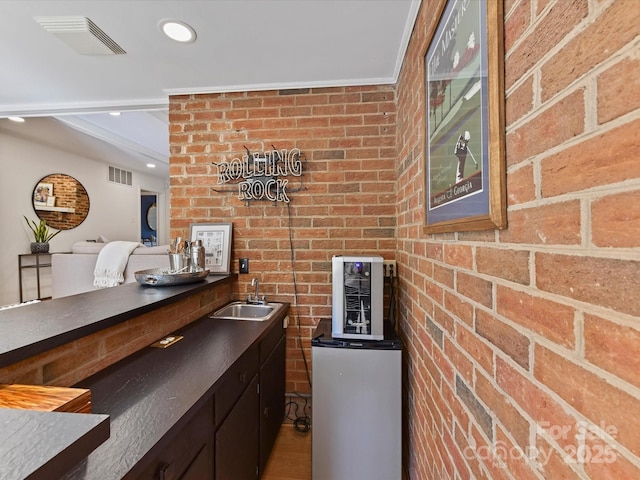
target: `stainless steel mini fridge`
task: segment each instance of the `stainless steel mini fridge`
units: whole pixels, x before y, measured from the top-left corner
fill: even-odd
[[[401,362],[402,346],[400,340],[387,331],[383,340],[357,340],[331,337],[331,320],[320,320],[312,341],[312,480],[401,480]]]

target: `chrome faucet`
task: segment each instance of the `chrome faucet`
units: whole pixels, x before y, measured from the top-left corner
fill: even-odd
[[[251,281],[251,286],[255,286],[255,292],[254,296],[248,295],[247,300],[249,303],[253,303],[266,304],[266,300],[264,294],[261,298],[259,295],[259,282],[258,278],[253,277]]]

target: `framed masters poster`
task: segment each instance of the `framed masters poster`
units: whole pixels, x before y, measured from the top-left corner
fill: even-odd
[[[426,223],[425,232],[430,233],[494,229],[506,228],[506,196],[504,132],[504,94],[503,21],[502,1],[468,0],[439,0],[440,17],[430,38],[424,58],[425,76],[426,133],[425,137]]]

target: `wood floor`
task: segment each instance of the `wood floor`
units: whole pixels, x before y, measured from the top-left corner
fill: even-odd
[[[311,480],[311,432],[303,433],[297,432],[292,424],[283,424],[280,429],[277,439],[264,472],[260,480]]]

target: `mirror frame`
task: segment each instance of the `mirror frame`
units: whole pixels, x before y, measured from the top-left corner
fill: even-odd
[[[153,202],[147,209],[146,215],[146,219],[147,225],[149,229],[155,232],[157,231],[157,202]],[[152,216],[153,213],[153,225],[150,219]]]
[[[69,230],[81,225],[88,215],[90,208],[90,198],[83,184],[70,175],[59,173],[52,173],[41,178],[36,184],[32,192],[32,206],[37,217],[45,220],[49,227],[59,230]]]

